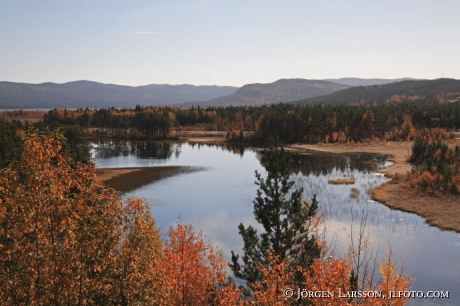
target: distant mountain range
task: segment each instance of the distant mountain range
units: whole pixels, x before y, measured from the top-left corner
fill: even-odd
[[[237,87],[225,86],[204,86],[182,85],[155,84],[136,87],[108,84],[86,81],[76,81],[62,84],[50,83],[36,84],[32,84],[5,82],[0,82],[0,109],[19,108],[29,109],[34,108],[105,108],[109,107],[124,108],[131,108],[137,105],[175,105],[190,101],[199,101],[208,100],[232,94],[238,89]]]
[[[336,91],[348,88],[350,86],[319,80],[293,79],[281,79],[275,82],[267,84],[249,84],[245,85],[229,96],[222,97],[207,101],[200,102],[199,105],[205,107],[216,106],[257,106],[282,102],[286,102],[329,94]],[[184,106],[190,106],[197,103],[185,103]]]
[[[78,81],[61,84],[52,83],[32,84],[5,82],[0,82],[0,109],[22,108],[26,109],[35,108],[105,108],[109,107],[124,108],[131,108],[137,105],[147,106],[152,105],[182,105],[187,107],[200,105],[202,107],[238,106],[243,105],[252,106],[294,101],[298,104],[333,104],[352,103],[362,101],[373,101],[396,94],[411,90],[409,84],[429,90],[430,80],[405,81],[408,79],[371,79],[343,78],[341,79],[313,80],[299,79],[283,79],[267,84],[247,84],[240,88],[228,86],[203,86],[154,84],[136,87],[100,83],[88,81]],[[388,83],[394,83],[395,87],[385,87]],[[450,84],[448,89],[457,85]],[[411,93],[406,94],[416,94],[413,88]],[[431,90],[437,90],[437,84]]]
[[[415,102],[420,103],[447,102],[456,99],[460,96],[460,80],[443,78],[434,80],[411,80],[381,85],[361,86],[352,87],[323,96],[310,98],[292,102],[293,104],[310,105],[324,104],[327,105],[349,105],[353,104],[360,105],[367,105],[375,103],[386,103]]]

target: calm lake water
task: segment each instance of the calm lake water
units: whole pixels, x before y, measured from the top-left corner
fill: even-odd
[[[293,155],[294,178],[298,187],[305,187],[304,200],[309,200],[313,194],[317,195],[321,212],[325,215],[326,241],[335,243],[336,252],[346,252],[349,242],[344,230],[350,228],[352,221],[366,215],[368,235],[381,258],[391,243],[394,259],[403,262],[408,274],[416,278],[412,290],[423,291],[449,291],[450,299],[412,299],[408,305],[460,305],[460,234],[444,231],[428,226],[421,217],[411,214],[392,210],[371,200],[368,192],[388,180],[374,171],[379,168],[388,165],[387,157],[368,154],[338,154],[311,153]],[[260,163],[261,151],[228,146],[163,142],[118,143],[109,142],[96,144],[93,152],[98,168],[167,166],[184,166],[201,167],[201,171],[171,177],[143,186],[124,195],[142,197],[148,201],[158,225],[164,234],[180,218],[182,222],[193,223],[196,230],[203,232],[213,245],[222,249],[225,259],[230,261],[230,250],[242,255],[242,241],[237,228],[239,224],[258,226],[253,217],[252,202],[256,195],[255,170],[265,174],[265,170]],[[329,179],[353,175],[357,181],[352,185],[332,185],[328,183]]]

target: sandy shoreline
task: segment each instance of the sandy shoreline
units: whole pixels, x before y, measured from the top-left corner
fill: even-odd
[[[387,154],[393,156],[389,159],[393,161],[393,165],[378,171],[393,179],[391,181],[374,190],[371,195],[373,199],[386,205],[391,208],[407,212],[414,213],[424,218],[428,224],[435,226],[443,230],[452,230],[456,232],[460,232],[460,211],[459,198],[451,196],[433,197],[420,195],[410,192],[409,187],[405,179],[407,172],[411,170],[411,165],[406,161],[410,155],[413,142],[389,142],[384,144],[360,144],[356,145],[334,144],[325,144],[311,145],[297,144],[289,147],[294,150],[312,150],[320,152],[341,153],[366,153]]]

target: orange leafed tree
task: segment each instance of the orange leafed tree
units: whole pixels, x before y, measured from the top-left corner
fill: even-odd
[[[214,305],[235,305],[240,297],[240,293],[233,283],[226,280],[226,269],[228,266],[223,260],[220,253],[216,252],[210,245],[206,243],[201,235],[195,235],[192,225],[177,224],[175,228],[171,227],[168,234],[169,240],[165,243],[165,247],[163,253],[163,263],[165,270],[165,286],[168,290],[167,301],[165,305],[206,305],[210,303]]]
[[[294,272],[290,271],[285,261],[280,259],[280,257],[270,254],[268,259],[269,265],[267,266],[261,266],[261,272],[263,277],[262,282],[253,283],[251,286],[254,294],[253,298],[246,301],[246,305],[252,305],[255,303],[259,305],[289,305],[288,299],[293,300],[288,297],[284,296],[283,291],[284,290],[293,286],[292,280],[294,276]]]
[[[66,140],[57,132],[48,136],[35,133],[26,136],[24,140],[24,150],[22,158],[10,167],[3,170],[0,180],[1,221],[0,244],[0,299],[8,304],[70,304],[87,303],[91,300],[103,301],[109,294],[109,284],[105,282],[112,260],[113,252],[117,246],[119,215],[121,204],[115,194],[96,182],[93,165],[72,165],[72,158],[61,151]]]
[[[405,291],[410,290],[412,278],[402,272],[401,265],[392,260],[390,251],[380,265],[380,280],[373,283],[368,282],[366,287],[358,289],[369,296],[352,299],[348,294],[354,290],[351,285],[350,278],[353,269],[352,258],[348,257],[341,258],[330,256],[326,256],[316,259],[309,269],[298,268],[305,278],[301,288],[295,288],[292,284],[292,272],[287,268],[286,263],[270,255],[269,259],[270,265],[261,269],[263,276],[263,282],[252,284],[253,298],[245,303],[249,305],[296,305],[307,300],[318,306],[373,305],[384,306],[388,305],[397,306],[405,305],[409,298],[399,298],[389,299],[389,291]],[[283,289],[293,290],[287,298]],[[381,296],[372,294],[368,292],[379,292]],[[305,290],[303,296],[301,290]]]
[[[346,298],[340,297],[340,293],[339,289],[343,292],[347,292],[351,290],[350,277],[352,269],[352,265],[347,259],[330,257],[316,260],[312,265],[310,271],[302,269],[301,270],[306,280],[305,286],[309,291],[318,292],[333,292],[333,296],[315,296],[307,298],[316,305],[321,306],[350,305],[351,301]]]
[[[158,273],[154,268],[160,257],[160,240],[153,221],[144,204],[137,200],[128,201],[124,208],[117,193],[98,182],[93,164],[75,164],[71,156],[64,150],[66,139],[58,132],[45,133],[31,132],[24,136],[24,148],[22,158],[1,171],[0,182],[0,300],[6,305],[43,305],[134,304],[134,301],[151,303],[158,300],[159,294],[154,291]]]

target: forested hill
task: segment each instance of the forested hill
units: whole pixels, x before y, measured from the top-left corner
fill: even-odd
[[[219,106],[223,107],[228,106],[257,106],[281,102],[285,102],[329,94],[338,90],[343,90],[350,86],[319,80],[295,79],[282,79],[268,84],[262,84],[258,83],[245,85],[231,95],[215,99],[198,103],[201,107]],[[185,103],[184,106],[196,105],[196,103]]]
[[[377,78],[367,79],[348,77],[350,78],[328,79],[324,79],[324,81],[327,81],[335,83],[340,84],[351,86],[361,86],[380,85],[410,80],[416,80],[412,78],[389,79],[381,79]]]
[[[393,103],[406,102],[429,103],[447,102],[454,101],[460,96],[460,80],[443,78],[445,79],[427,80],[413,80],[381,85],[363,86],[353,87],[326,95],[292,102],[293,104],[310,105],[315,105],[319,104],[328,105],[367,105],[376,103]]]
[[[137,105],[167,105],[178,104],[190,101],[197,101],[208,100],[234,93],[239,88],[227,86],[204,86],[182,85],[155,84],[136,87],[108,84],[86,81],[77,81],[61,84],[52,83],[32,84],[5,82],[0,82],[0,109],[17,108],[21,108],[25,109],[32,108],[105,108],[109,107],[126,108],[134,107]]]

